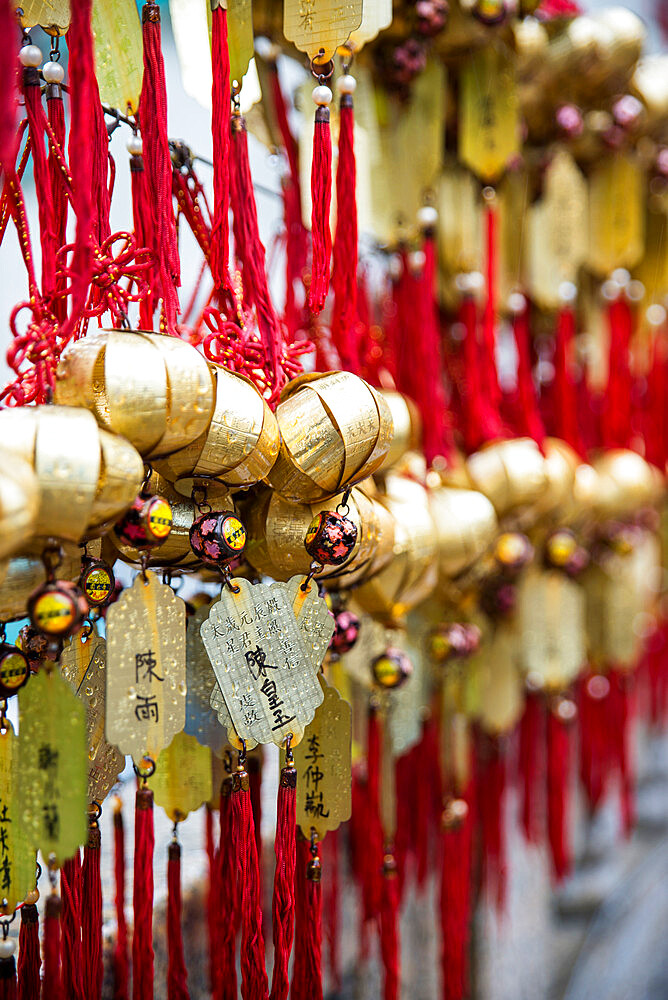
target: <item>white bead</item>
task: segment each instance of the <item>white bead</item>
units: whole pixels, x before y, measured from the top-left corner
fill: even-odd
[[[420,208],[417,213],[417,221],[419,226],[423,229],[430,229],[434,228],[438,220],[438,212],[433,206],[425,205]]]
[[[567,304],[574,302],[577,296],[577,286],[572,282],[561,282],[558,290],[560,299]]]
[[[36,68],[40,66],[42,62],[42,50],[36,45],[30,44],[20,48],[19,57],[20,61],[24,67],[31,67]]]
[[[526,300],[524,295],[518,291],[510,294],[508,301],[508,306],[511,313],[518,315],[523,312],[526,306]]]
[[[607,279],[601,287],[601,292],[603,299],[609,302],[615,301],[619,298],[621,291],[620,285],[615,280]]]
[[[338,93],[342,95],[346,94],[351,95],[355,92],[357,84],[356,80],[352,75],[346,74],[338,78],[337,83],[337,87]]]
[[[52,61],[47,61],[42,68],[42,74],[45,81],[50,84],[61,84],[65,75],[64,67],[60,63]]]
[[[319,106],[326,106],[331,104],[333,96],[330,88],[324,85],[320,85],[315,87],[312,93],[312,97],[315,104]]]
[[[143,142],[141,136],[135,133],[133,133],[128,140],[127,147],[128,152],[132,155],[142,155],[143,149]]]
[[[485,285],[485,279],[482,273],[478,271],[469,272],[468,279],[469,277],[469,287],[472,292],[482,292]]]
[[[645,287],[643,283],[636,279],[632,279],[628,284],[625,291],[628,299],[632,302],[639,302],[644,298],[645,292]]]
[[[661,326],[666,322],[666,311],[664,307],[659,304],[653,304],[647,308],[646,314],[647,320],[651,325],[656,327]]]
[[[11,938],[0,940],[0,960],[11,958],[14,954],[16,950],[16,944],[15,940]]]
[[[631,279],[630,272],[624,268],[618,268],[613,271],[611,276],[612,280],[622,287],[628,284]]]
[[[419,250],[409,253],[408,260],[409,266],[414,273],[419,273],[424,267],[426,259],[424,251]]]

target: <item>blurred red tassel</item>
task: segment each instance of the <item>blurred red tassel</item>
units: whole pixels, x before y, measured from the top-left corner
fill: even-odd
[[[498,222],[497,211],[494,201],[486,202],[484,211],[486,248],[486,296],[482,324],[482,338],[480,363],[482,392],[489,401],[492,411],[499,412],[501,398],[496,365],[496,321],[497,299],[497,240]]]
[[[18,979],[18,1000],[39,1000],[40,994],[40,974],[41,960],[39,934],[39,918],[37,906],[33,904],[24,903],[21,909],[21,925],[19,934]]]
[[[484,443],[500,437],[502,433],[502,426],[498,411],[494,408],[491,397],[487,394],[485,381],[482,374],[483,362],[481,355],[484,350],[478,343],[478,313],[475,301],[471,294],[463,294],[459,309],[459,321],[462,325],[464,334],[463,344],[464,366],[463,384],[460,388],[462,396],[462,408],[465,419],[461,430],[466,451],[472,453]]]
[[[579,764],[580,778],[590,809],[595,810],[602,801],[607,789],[610,768],[609,710],[610,683],[607,677],[601,674],[591,673],[583,676],[579,690],[578,709],[580,757]]]
[[[332,337],[344,368],[359,375],[359,348],[357,342],[357,290],[358,234],[356,192],[356,165],[354,143],[354,111],[352,94],[344,93],[341,97],[337,174],[336,178],[337,200],[337,219],[333,251],[332,285],[334,296],[332,319]]]
[[[289,763],[282,769],[277,798],[277,822],[274,846],[276,860],[272,904],[274,959],[270,1000],[287,1000],[289,989],[289,963],[293,942],[295,913],[296,829],[296,771],[293,764]]]
[[[570,814],[570,770],[571,748],[570,730],[571,720],[565,720],[559,714],[559,704],[550,709],[547,715],[547,815],[548,839],[554,876],[558,883],[570,873],[572,864],[569,824]]]
[[[554,406],[554,435],[563,440],[573,448],[580,457],[585,458],[585,451],[578,417],[579,413],[577,388],[572,368],[573,361],[572,357],[575,339],[575,313],[571,307],[564,305],[558,313],[553,363],[555,371],[553,386]]]
[[[102,958],[103,952],[102,929],[102,891],[100,869],[100,831],[96,820],[89,830],[88,841],[84,848],[84,853],[81,876],[83,976],[83,987],[86,1000],[99,1000],[102,989],[103,971]]]
[[[398,928],[399,912],[399,889],[396,868],[396,862],[393,855],[391,845],[387,845],[383,859],[383,866],[379,920],[380,946],[384,977],[383,982],[383,1000],[398,1000],[400,983],[400,965]]]
[[[506,771],[505,753],[499,737],[492,737],[479,732],[477,742],[477,772],[476,776],[477,810],[481,823],[483,866],[483,878],[485,889],[499,910],[504,909],[506,888],[505,823],[505,807]]]
[[[236,877],[235,843],[232,839],[231,818],[231,810],[232,778],[227,778],[222,782],[220,801],[220,836],[218,857],[219,863],[219,895],[217,900],[216,917],[218,924],[217,936],[219,943],[219,949],[216,955],[216,965],[215,988],[213,992],[214,1000],[237,1000],[236,949],[236,939],[239,915],[239,888]]]
[[[172,207],[172,169],[167,130],[167,103],[164,64],[161,45],[160,5],[146,0],[142,9],[144,70],[139,112],[143,143],[143,157],[146,167],[146,175],[152,221],[151,246],[157,264],[160,294],[162,298],[167,329],[172,334],[176,334],[176,321],[179,308],[177,288],[180,284],[180,268],[174,215]]]
[[[181,866],[181,847],[174,839],[169,845],[168,858],[167,943],[168,959],[167,1000],[189,1000],[183,942],[182,925]]]
[[[18,98],[16,86],[17,58],[17,47],[19,39],[19,33],[13,0],[0,0],[0,170],[7,174],[13,169],[17,153],[18,140],[17,133],[17,120]]]
[[[375,707],[371,704],[368,713],[367,748],[366,830],[365,855],[362,872],[363,911],[365,922],[374,921],[380,912],[382,904],[382,874],[383,836],[380,813],[381,734],[378,713]]]
[[[472,784],[460,799],[447,799],[443,813],[441,843],[442,847],[440,895],[442,993],[443,1000],[463,1000],[468,992],[468,966],[472,911],[471,879],[474,818],[472,808],[474,797]]]
[[[37,198],[42,259],[42,288],[45,294],[53,293],[55,284],[56,247],[56,236],[51,178],[45,146],[46,124],[46,117],[43,106],[38,71],[32,67],[25,67],[23,71],[23,91],[29,127],[35,184]]]
[[[230,801],[229,835],[235,850],[236,879],[241,909],[241,1000],[261,1000],[267,995],[268,985],[265,964],[265,951],[262,930],[262,913],[260,895],[260,879],[248,774],[240,763],[238,771],[233,774],[233,783]]]
[[[84,1000],[83,963],[81,931],[82,923],[81,890],[81,862],[79,849],[76,854],[65,862],[61,870],[61,896],[62,900],[61,923],[62,947],[61,959],[63,988],[68,1000]]]
[[[330,115],[329,108],[325,106],[318,106],[315,116],[313,155],[311,175],[312,215],[312,257],[311,280],[309,292],[309,305],[313,314],[319,314],[324,307],[329,288],[332,245],[330,225],[332,150],[330,128]]]
[[[291,1000],[323,1000],[322,971],[321,965],[322,951],[322,905],[321,866],[317,843],[311,844],[304,840],[297,858],[296,877],[297,883],[301,880],[302,886],[296,889],[296,897],[300,899],[301,904],[297,911],[298,917],[295,930],[295,942],[300,940],[299,963],[297,961],[297,948],[295,948],[295,960],[291,990]]]
[[[143,158],[141,155],[132,155],[130,161],[132,204],[134,234],[137,246],[152,248],[154,244],[152,213],[149,204],[149,196]],[[153,330],[154,297],[149,283],[149,289],[139,302],[139,328],[148,331]]]
[[[608,676],[610,684],[610,717],[609,721],[611,749],[611,754],[618,776],[620,788],[622,828],[625,835],[630,836],[635,820],[635,777],[632,758],[633,725],[635,714],[635,674],[631,672],[612,668]]]
[[[17,1000],[18,994],[17,980],[16,961],[14,955],[7,958],[0,959],[0,1000]]]
[[[517,414],[519,421],[516,431],[519,436],[529,436],[542,448],[545,436],[545,430],[539,410],[537,397],[532,375],[529,316],[529,303],[524,299],[524,307],[514,314],[513,329],[517,352],[517,393],[519,405]]]
[[[71,1000],[63,992],[61,965],[61,898],[52,892],[47,898],[45,906],[44,933],[44,974],[42,982],[42,1000]]]
[[[521,801],[521,820],[524,836],[528,843],[539,843],[541,833],[539,820],[541,804],[538,799],[539,773],[541,768],[540,751],[543,733],[543,700],[541,695],[531,692],[527,692],[519,730],[519,770]]]
[[[328,874],[323,893],[323,907],[327,917],[323,928],[328,952],[328,966],[334,992],[341,992],[340,928],[340,829],[328,833],[323,845],[326,868]]]
[[[142,786],[137,789],[135,804],[135,839],[133,895],[134,928],[132,946],[132,962],[133,1000],[153,1000],[154,960],[152,925],[154,889],[153,874],[154,833],[153,806],[153,794],[149,787]]]
[[[124,828],[121,804],[121,800],[117,799],[114,810],[114,865],[115,887],[115,909],[117,928],[117,932],[113,958],[114,1000],[128,1000],[128,962],[127,929],[125,914],[125,847]]]
[[[207,802],[205,817],[205,843],[208,865],[207,910],[207,921],[209,953],[209,972],[210,988],[214,998],[217,994],[216,987],[218,971],[218,957],[220,952],[219,929],[219,923],[216,913],[216,909],[220,899],[219,870],[219,862],[214,841],[213,821],[214,811]]]
[[[214,210],[211,234],[211,267],[215,289],[219,294],[230,288],[229,259],[230,151],[231,87],[228,42],[227,11],[225,4],[219,4],[211,15],[213,81],[212,92],[212,123],[214,178]]]
[[[605,448],[628,448],[631,440],[632,380],[630,369],[630,344],[633,326],[633,316],[630,305],[625,298],[621,297],[610,303],[608,310],[609,334],[610,341],[609,352],[608,382],[604,402],[603,425],[603,443]]]

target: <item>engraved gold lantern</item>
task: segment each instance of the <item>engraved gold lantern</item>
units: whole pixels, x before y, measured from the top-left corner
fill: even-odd
[[[0,558],[4,558],[19,550],[30,538],[34,530],[38,508],[39,499],[37,478],[31,465],[16,455],[0,448],[0,464],[2,468],[0,479]]]

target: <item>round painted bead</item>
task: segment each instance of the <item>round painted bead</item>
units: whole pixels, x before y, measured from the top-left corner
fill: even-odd
[[[506,6],[504,0],[479,0],[475,4],[472,11],[473,15],[482,23],[488,25],[499,24],[506,16]]]
[[[341,656],[350,651],[357,641],[360,629],[360,619],[353,613],[345,609],[339,611],[334,615],[335,621],[335,630],[330,643],[330,651],[337,656]]]
[[[405,653],[395,647],[389,647],[372,662],[372,671],[375,682],[381,687],[388,690],[400,687],[413,673],[413,667],[411,661]]]
[[[454,659],[467,657],[476,652],[479,647],[481,636],[480,629],[476,625],[468,623],[450,623],[438,627],[430,636],[430,651],[432,659],[437,663],[442,664]]]
[[[48,638],[31,625],[27,625],[20,629],[17,644],[25,655],[28,661],[30,669],[33,673],[37,670],[44,659],[49,658],[53,645]]]
[[[115,579],[112,568],[105,562],[101,560],[91,560],[84,568],[79,583],[88,603],[89,607],[102,607],[109,603],[115,591]]]
[[[19,648],[3,641],[0,645],[0,699],[6,699],[14,694],[27,683],[30,673],[30,667],[27,657]]]
[[[500,566],[511,571],[518,571],[525,567],[531,560],[533,556],[533,548],[527,536],[519,532],[509,531],[501,534],[497,539],[494,550],[495,557]]]
[[[200,515],[192,524],[189,535],[191,547],[196,556],[206,563],[217,564],[239,557],[245,548],[247,536],[243,523],[234,512],[214,512]]]
[[[305,536],[304,544],[308,553],[314,560],[322,565],[340,565],[347,561],[351,555],[356,545],[358,533],[357,528],[353,521],[335,511],[322,511],[313,518]]]
[[[58,580],[44,584],[34,592],[29,599],[27,610],[33,627],[49,638],[62,638],[71,635],[79,629],[89,609],[84,595],[77,585],[69,581]]]
[[[165,498],[155,495],[140,494],[136,498],[131,507],[113,529],[122,542],[138,549],[145,549],[154,547],[163,543],[169,535],[172,527],[172,509],[169,503]]]

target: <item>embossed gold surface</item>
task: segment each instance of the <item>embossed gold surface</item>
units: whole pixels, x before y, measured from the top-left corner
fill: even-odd
[[[541,678],[546,690],[562,691],[574,681],[585,664],[586,652],[585,629],[585,592],[581,585],[571,580],[562,572],[555,570],[544,570],[534,565],[525,572],[518,587],[517,614],[520,637],[520,659],[522,668],[535,678]]]
[[[96,801],[102,803],[115,783],[125,764],[124,756],[105,739],[106,665],[106,642],[94,631],[85,642],[82,633],[66,640],[59,661],[62,675],[71,685],[86,707],[86,734],[88,757],[87,793],[89,802]]]
[[[29,682],[19,693],[19,742],[18,775],[22,807],[22,820],[27,843],[47,860],[52,854],[58,867],[85,841],[87,833],[87,763],[85,706],[57,670],[48,672],[43,669],[30,678]]]
[[[5,731],[0,731],[0,864],[3,873],[0,891],[0,914],[11,914],[29,891],[34,888],[36,869],[34,852],[31,848],[22,826],[23,803],[18,771],[18,741],[11,723],[7,719],[4,723]]]
[[[263,584],[252,585],[241,577],[232,581],[239,590],[237,594],[225,586],[218,602],[212,606],[208,619],[202,624],[201,634],[238,737],[258,742],[282,744],[290,732],[297,743],[322,699],[322,693],[313,670],[312,658],[306,649],[286,594],[282,589]]]
[[[30,538],[35,528],[39,502],[39,485],[31,464],[15,454],[10,454],[0,447],[0,466],[2,473],[0,480],[0,558],[10,555],[20,549]]]
[[[299,575],[293,577],[285,583],[274,583],[272,587],[282,589],[291,605],[306,651],[311,661],[312,667],[317,673],[322,664],[335,628],[334,618],[330,612],[324,599],[319,595],[317,582],[311,581],[306,592],[302,588],[305,578]]]
[[[44,565],[41,559],[37,554],[30,553],[12,558],[6,566],[3,577],[0,582],[0,618],[7,620],[24,616],[28,599],[34,590],[45,582],[46,576]],[[60,579],[77,580],[80,574],[80,549],[68,543],[64,548],[64,558],[58,570]]]
[[[363,0],[363,7],[362,20],[359,28],[352,31],[348,43],[355,52],[359,52],[366,43],[371,41],[385,28],[389,26],[392,20],[392,0]]]
[[[230,64],[230,79],[234,85],[235,80],[240,85],[254,53],[254,43],[252,19],[252,0],[228,0],[227,4],[228,36],[228,44]]]
[[[497,529],[497,518],[491,501],[480,492],[446,487],[440,487],[429,491],[429,503],[436,532],[436,542],[440,573],[446,578],[453,578],[473,563],[488,547],[494,539]]]
[[[203,746],[192,736],[180,731],[175,735],[169,746],[161,752],[156,762],[155,772],[151,779],[151,786],[156,804],[162,807],[173,822],[180,822],[210,799],[212,794],[211,751]]]
[[[145,582],[140,574],[107,613],[107,707],[106,736],[122,753],[131,755],[137,762],[145,753],[155,759],[160,751],[168,746],[175,734],[183,729],[185,718],[185,604],[168,586],[160,583],[154,573],[148,571]]]
[[[14,6],[21,9],[23,13],[20,19],[23,27],[28,28],[39,25],[51,34],[65,34],[70,24],[70,0],[16,0]]]
[[[468,57],[462,68],[460,79],[460,97],[459,154],[461,161],[483,181],[489,183],[499,179],[511,157],[520,151],[519,106],[514,75],[514,64],[511,52],[499,41],[481,49]]]
[[[351,756],[352,714],[351,707],[322,676],[318,679],[323,695],[322,703],[304,733],[304,738],[294,750],[295,766],[297,770],[296,809],[296,821],[305,837],[309,837],[313,827],[319,839],[349,819],[351,814]]]
[[[530,505],[539,499],[548,487],[544,459],[535,441],[529,438],[516,438],[490,443],[468,457],[466,467],[473,486],[491,500],[499,517],[513,509]]]
[[[630,154],[619,153],[601,159],[594,167],[589,182],[589,243],[586,261],[588,267],[601,278],[606,278],[615,268],[631,268],[641,261],[644,251],[645,185],[643,168],[638,160]]]
[[[360,27],[362,20],[363,0],[284,0],[284,12],[283,31],[286,38],[313,60],[317,55],[323,60],[331,59],[337,47],[346,42],[352,31]]]

